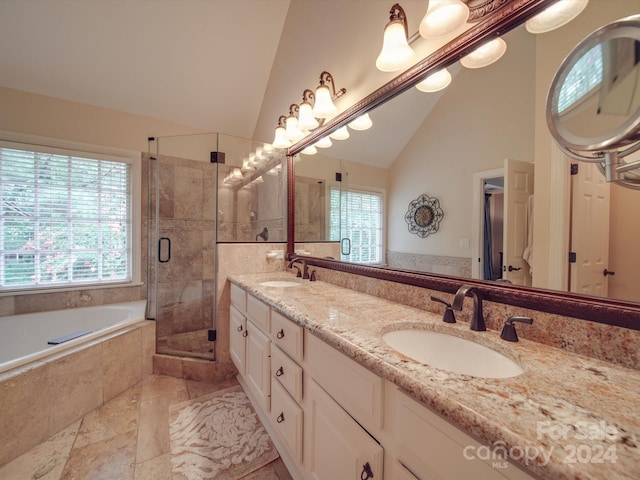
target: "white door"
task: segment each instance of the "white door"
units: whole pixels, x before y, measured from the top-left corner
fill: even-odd
[[[533,195],[534,179],[534,164],[515,160],[507,159],[505,163],[504,217],[505,221],[503,232],[503,278],[517,285],[531,286],[532,280],[530,266],[523,256],[528,245],[530,214],[531,208],[529,204],[531,195]]]
[[[576,262],[570,264],[570,292],[606,297],[608,293],[608,275],[604,274],[608,267],[609,235],[609,209],[610,197],[609,192],[610,186],[605,180],[604,176],[598,171],[595,163],[581,162],[578,166],[578,173],[572,176],[572,213],[570,250],[576,254]]]

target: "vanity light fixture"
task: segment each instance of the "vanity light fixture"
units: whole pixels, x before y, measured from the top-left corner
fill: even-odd
[[[315,93],[315,102],[312,110],[314,117],[325,119],[330,117],[337,112],[337,108],[333,102],[333,98],[338,98],[347,92],[344,87],[336,92],[335,87],[334,80],[331,74],[324,70],[320,75],[320,82]],[[331,85],[331,91],[329,88],[327,85]]]
[[[303,102],[299,105],[298,116],[298,128],[303,131],[310,131],[318,127],[319,123],[313,115],[313,108],[310,101],[315,99],[314,93],[309,89],[305,89],[302,96]]]
[[[431,74],[424,79],[420,82],[416,84],[416,88],[420,91],[430,93],[439,91],[447,87],[452,81],[452,77],[449,71],[445,68],[444,68]]]
[[[368,113],[364,113],[366,114],[361,115],[347,125],[354,130],[362,131],[368,129],[372,127],[372,121]]]
[[[286,118],[285,125],[285,136],[291,143],[295,143],[303,138],[305,135],[298,126],[298,119],[296,115],[300,107],[296,104],[291,104],[289,112],[289,116]]]
[[[501,37],[497,37],[492,40],[482,45],[464,57],[460,59],[462,65],[467,68],[481,68],[489,65],[500,59],[506,51],[507,47],[506,43]]]
[[[325,136],[316,142],[314,145],[319,148],[328,148],[332,146],[332,142],[329,136]]]
[[[419,26],[419,32],[422,37],[427,38],[434,38],[441,37],[453,32],[467,22],[470,12],[468,6],[460,0],[429,0],[427,11]]]
[[[329,136],[331,139],[340,140],[345,140],[349,138],[350,134],[346,125],[343,125],[343,126],[339,128],[330,134]]]
[[[391,7],[389,21],[385,27],[383,39],[383,44],[382,49],[376,61],[376,67],[383,72],[391,72],[403,69],[409,65],[415,54],[408,42],[408,27],[406,15],[404,9],[397,3]]]
[[[275,148],[282,149],[287,148],[291,146],[291,142],[287,139],[286,134],[285,126],[287,117],[283,116],[279,116],[278,124],[275,130],[275,136],[272,145]]]
[[[588,0],[559,0],[538,14],[526,21],[525,27],[528,32],[535,34],[545,33],[564,26],[575,18],[584,10],[588,3]]]

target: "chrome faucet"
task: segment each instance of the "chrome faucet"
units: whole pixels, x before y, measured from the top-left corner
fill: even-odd
[[[300,277],[301,275],[300,269],[296,266],[295,267],[295,263],[301,263],[303,267],[303,271],[302,276],[303,279],[308,279],[310,278],[309,274],[308,265],[307,265],[305,260],[298,257],[294,257],[289,263],[287,268],[295,268],[298,272],[297,277]]]
[[[473,313],[470,328],[475,331],[486,331],[486,326],[484,320],[482,308],[482,296],[475,286],[463,285],[457,290],[451,308],[455,310],[461,311],[465,296],[473,296]]]

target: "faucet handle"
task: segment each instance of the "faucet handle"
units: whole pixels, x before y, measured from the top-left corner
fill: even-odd
[[[315,269],[310,272],[310,281],[316,281],[316,271]]]
[[[501,338],[507,341],[514,342],[519,341],[514,322],[519,322],[529,324],[533,324],[533,319],[529,317],[517,317],[509,317],[506,322],[501,333]]]
[[[443,317],[443,321],[446,323],[456,323],[456,321],[455,316],[450,303],[440,298],[433,296],[431,296],[431,300],[434,301],[444,304],[446,306],[445,311]]]

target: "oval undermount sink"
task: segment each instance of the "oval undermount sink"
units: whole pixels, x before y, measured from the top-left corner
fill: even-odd
[[[525,372],[523,368],[514,361],[490,348],[456,336],[428,330],[414,329],[392,331],[384,334],[382,338],[393,349],[415,360],[450,372],[486,378],[505,378],[517,376]]]
[[[282,280],[273,280],[271,281],[266,281],[259,283],[259,285],[267,287],[277,287],[281,288],[292,287],[296,287],[302,285],[302,283],[301,282]]]

